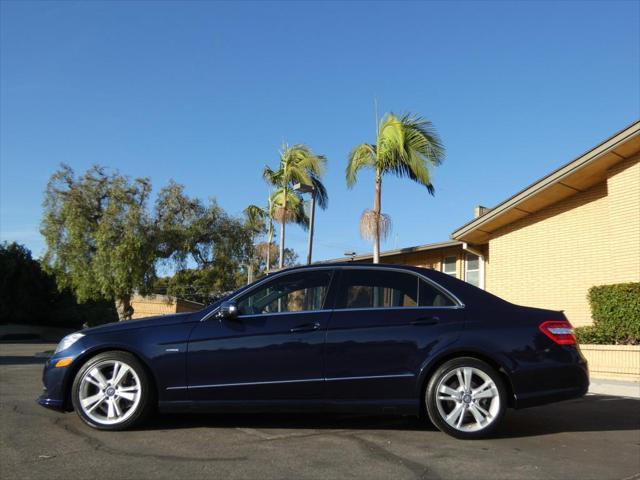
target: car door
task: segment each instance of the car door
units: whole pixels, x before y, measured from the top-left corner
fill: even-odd
[[[316,401],[322,398],[324,336],[330,312],[325,306],[333,273],[333,269],[316,269],[282,274],[269,279],[242,293],[235,300],[239,311],[236,319],[221,319],[213,316],[196,326],[190,338],[188,354],[188,386],[190,399],[196,402],[242,402],[246,404],[274,401],[303,400]]]
[[[330,403],[367,402],[375,403],[380,400],[395,400],[389,403],[412,405],[416,400],[416,379],[425,360],[440,346],[458,337],[463,323],[463,309],[446,292],[412,272],[400,269],[384,268],[345,267],[341,271],[334,312],[327,330],[325,375],[327,383],[327,397]]]

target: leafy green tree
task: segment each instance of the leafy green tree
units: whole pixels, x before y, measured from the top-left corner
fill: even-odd
[[[32,258],[31,253],[27,248],[14,242],[0,244],[0,323],[13,323],[78,328],[85,323],[92,325],[113,321],[115,313],[112,303],[102,302],[89,302],[80,306],[70,290],[59,291],[54,277],[43,270],[39,261]]]
[[[356,182],[358,172],[364,168],[373,169],[375,174],[375,193],[373,210],[365,210],[360,220],[360,229],[362,236],[373,241],[373,255],[374,263],[379,263],[381,237],[386,237],[390,228],[390,217],[381,213],[381,201],[382,179],[384,175],[391,174],[401,177],[406,177],[426,187],[428,192],[433,195],[435,191],[431,181],[431,173],[433,168],[441,164],[444,158],[444,147],[432,123],[409,113],[399,117],[391,113],[384,116],[380,122],[376,121],[376,144],[363,143],[357,146],[350,153],[346,170],[346,182],[350,189]]]
[[[46,240],[47,249],[42,261],[47,269],[56,276],[60,289],[69,288],[81,303],[91,300],[115,300],[119,318],[128,319],[132,316],[131,295],[135,290],[145,293],[149,291],[155,276],[156,254],[153,223],[147,211],[147,203],[151,189],[150,181],[145,178],[130,179],[117,173],[107,173],[103,167],[95,166],[78,178],[69,166],[63,165],[51,177],[46,188],[41,232]]]
[[[172,181],[158,193],[152,215],[147,206],[152,184],[146,179],[130,179],[117,173],[107,173],[104,168],[95,166],[78,178],[68,166],[63,166],[51,176],[46,192],[41,232],[45,237],[48,248],[43,260],[48,270],[55,275],[61,289],[70,288],[81,303],[93,300],[115,300],[120,320],[132,317],[131,296],[135,291],[141,294],[152,293],[158,264],[163,261],[166,266],[178,270],[195,270],[199,272],[190,277],[185,273],[181,277],[196,279],[200,282],[214,278],[211,290],[229,290],[238,286],[238,275],[247,257],[251,242],[251,233],[241,221],[226,214],[213,199],[206,205],[196,198],[191,198],[184,193],[184,187]],[[169,294],[177,288],[169,286]]]
[[[157,244],[157,256],[168,261],[180,271],[194,265],[199,269],[213,268],[222,271],[235,272],[230,276],[225,276],[227,288],[235,288],[236,282],[230,280],[246,261],[251,249],[252,231],[239,219],[229,216],[217,203],[213,197],[206,206],[199,199],[186,196],[182,185],[172,182],[160,191],[155,206],[155,233]]]
[[[284,145],[280,152],[280,161],[277,169],[273,170],[268,166],[264,168],[263,176],[268,183],[276,188],[274,194],[279,200],[275,207],[275,217],[281,225],[280,234],[279,268],[284,268],[285,234],[285,225],[294,219],[297,207],[289,208],[287,204],[295,198],[297,202],[302,203],[301,197],[293,190],[293,186],[297,183],[310,185],[321,184],[321,180],[326,164],[326,158],[321,155],[315,155],[307,145],[298,144],[293,146]],[[322,188],[325,195],[327,190]]]
[[[261,242],[256,245],[258,264],[257,270],[258,277],[269,273],[267,269],[267,258],[275,258],[278,254],[278,248],[275,244],[266,242]],[[299,257],[296,251],[286,247],[284,258],[284,268],[287,268],[299,265]],[[271,250],[270,255],[267,249]]]
[[[0,323],[43,323],[44,315],[49,309],[50,298],[55,291],[55,284],[50,276],[43,272],[38,262],[31,257],[31,252],[23,246],[14,242],[10,244],[4,243],[0,245]]]

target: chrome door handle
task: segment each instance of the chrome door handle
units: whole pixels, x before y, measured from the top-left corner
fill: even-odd
[[[290,332],[294,332],[311,331],[316,330],[320,328],[320,323],[318,322],[314,322],[316,323],[309,323],[294,327],[290,329]]]

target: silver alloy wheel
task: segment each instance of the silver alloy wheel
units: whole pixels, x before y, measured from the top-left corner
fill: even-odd
[[[81,379],[79,389],[79,403],[85,415],[95,422],[104,425],[114,425],[125,421],[135,412],[140,402],[142,394],[141,382],[138,375],[132,367],[126,363],[118,360],[106,360],[98,363],[86,371]]]
[[[484,429],[493,422],[500,410],[500,397],[498,389],[491,377],[481,370],[473,367],[458,367],[447,373],[438,383],[436,390],[437,394],[436,405],[439,413],[446,423],[458,431],[467,432],[474,432]]]

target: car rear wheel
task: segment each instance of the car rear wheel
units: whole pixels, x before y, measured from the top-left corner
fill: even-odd
[[[151,410],[153,403],[152,388],[147,374],[144,368],[134,356],[126,352],[114,351],[100,354],[88,360],[80,369],[76,375],[72,388],[72,402],[75,410],[82,420],[93,428],[105,430],[120,430],[128,428],[141,421]]]
[[[427,385],[425,403],[429,417],[438,429],[457,438],[468,439],[485,437],[496,429],[504,416],[507,405],[506,388],[500,374],[487,363],[471,357],[463,357],[447,361],[437,369]]]

